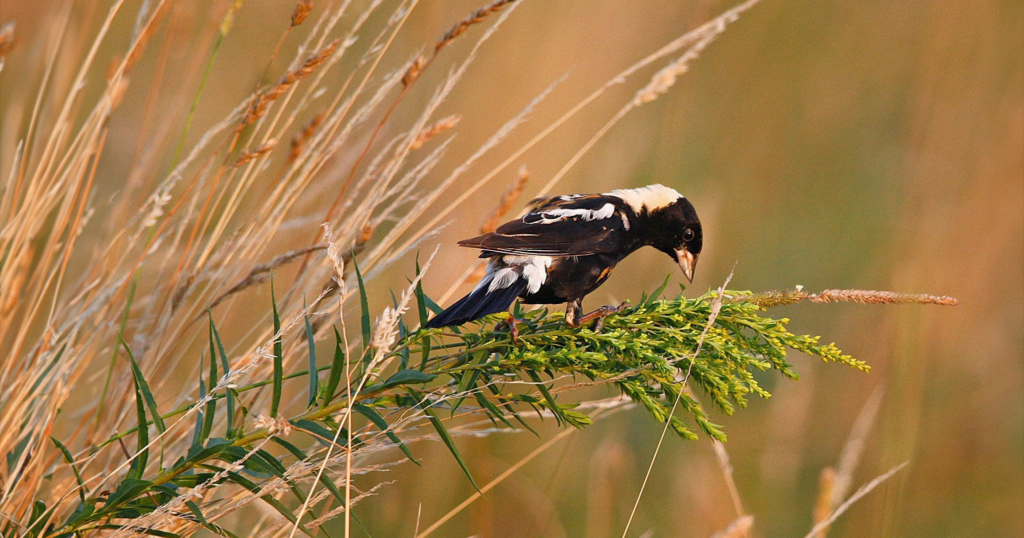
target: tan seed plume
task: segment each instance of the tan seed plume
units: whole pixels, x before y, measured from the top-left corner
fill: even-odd
[[[816,294],[807,293],[799,289],[759,293],[748,296],[733,298],[745,302],[752,302],[764,308],[768,308],[793,304],[805,301],[817,303],[850,302],[865,304],[930,304],[944,306],[954,306],[959,304],[959,300],[953,297],[924,294],[910,294],[888,291],[849,289],[828,289]]]
[[[252,104],[243,118],[242,125],[248,125],[254,122],[264,115],[269,105],[282,96],[293,84],[306,78],[317,70],[321,65],[325,63],[341,42],[340,38],[333,41],[323,48],[309,57],[299,68],[286,74],[274,87],[264,93],[253,96]]]
[[[524,166],[520,168],[518,175],[507,190],[503,193],[497,205],[492,213],[482,225],[480,230],[481,234],[489,233],[494,231],[505,216],[511,210],[518,199],[521,195],[529,179],[529,173],[526,167]]]
[[[300,0],[296,5],[291,17],[291,26],[293,27],[301,25],[311,12],[313,8],[313,0]]]
[[[288,159],[289,163],[294,162],[302,152],[307,142],[315,133],[325,118],[325,112],[320,112],[296,135],[293,138],[291,142],[291,150]]]
[[[410,64],[402,78],[402,83],[404,87],[408,87],[418,79],[426,64],[426,60],[422,55],[419,56]]]
[[[423,129],[417,136],[410,145],[410,150],[417,150],[433,138],[453,128],[462,118],[457,115],[453,115],[442,119],[430,126]]]
[[[498,204],[481,226],[480,233],[484,234],[493,232],[505,216],[514,206],[521,195],[529,179],[529,173],[525,165],[520,168],[518,175],[507,190],[502,195]],[[466,278],[465,283],[474,283],[480,280],[486,274],[486,264],[480,262],[470,275]]]
[[[263,155],[271,151],[277,145],[278,141],[276,138],[272,138],[254,150],[248,151],[244,151],[233,166],[238,167],[242,166]]]
[[[516,0],[497,0],[488,5],[480,8],[455,24],[439,39],[435,46],[435,54],[451,43],[456,38],[466,32],[470,26],[483,21],[488,15],[498,12],[506,6],[514,2]]]

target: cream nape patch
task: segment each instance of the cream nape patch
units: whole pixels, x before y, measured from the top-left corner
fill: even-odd
[[[676,202],[684,197],[676,190],[659,184],[654,184],[645,187],[630,189],[618,189],[605,194],[611,196],[615,196],[621,199],[635,211],[633,212],[640,213],[645,208],[650,211],[666,207]]]

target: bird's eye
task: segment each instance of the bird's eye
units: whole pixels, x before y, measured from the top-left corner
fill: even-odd
[[[684,241],[690,241],[694,239],[695,234],[692,228],[686,228],[683,233],[683,237]]]

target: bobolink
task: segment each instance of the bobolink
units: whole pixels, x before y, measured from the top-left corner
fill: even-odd
[[[459,245],[481,250],[480,258],[490,258],[485,275],[473,291],[431,319],[424,327],[433,328],[457,325],[508,309],[517,297],[525,304],[567,303],[566,322],[574,327],[617,311],[621,307],[604,307],[584,316],[580,315],[583,297],[596,289],[607,279],[618,262],[642,246],[652,246],[672,257],[679,265],[688,281],[692,281],[695,266],[702,247],[702,228],[693,205],[674,189],[657,184],[641,188],[616,190],[603,194],[581,194],[536,199],[531,202],[531,210],[523,217],[501,225],[495,232],[460,241]]]

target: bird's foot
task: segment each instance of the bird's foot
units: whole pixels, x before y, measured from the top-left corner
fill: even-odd
[[[594,332],[600,332],[603,327],[603,319],[606,317],[624,310],[627,306],[629,302],[623,302],[617,306],[606,305],[582,316],[577,319],[567,321],[572,328],[578,328],[591,321],[597,320],[594,328]]]
[[[508,318],[503,322],[508,325],[512,342],[514,345],[518,345],[519,332],[518,327],[518,323],[523,320],[518,319],[513,315],[510,314]]]

